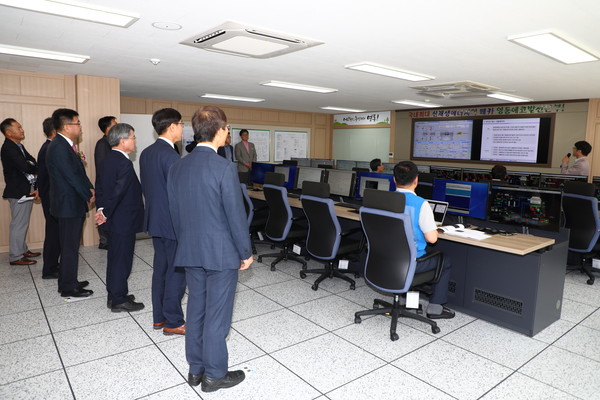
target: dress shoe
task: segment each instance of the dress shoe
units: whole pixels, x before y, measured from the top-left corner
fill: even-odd
[[[144,308],[144,304],[140,302],[135,302],[131,300],[127,300],[129,301],[120,304],[114,305],[112,305],[111,310],[113,312],[132,312],[141,310]]]
[[[213,392],[220,389],[232,387],[242,382],[245,378],[245,373],[241,370],[237,370],[235,371],[229,371],[224,377],[220,378],[212,378],[205,375],[202,377],[202,381],[201,390],[204,392]]]
[[[203,376],[203,374],[202,373],[198,374],[193,374],[189,373],[188,376],[188,384],[191,386],[197,386],[201,383]]]
[[[42,278],[43,279],[58,279],[58,272],[55,272],[47,275],[43,275]]]
[[[109,248],[108,244],[106,244],[100,243],[98,247],[98,249],[107,250],[108,250],[108,246]]]
[[[168,336],[171,335],[185,335],[186,327],[186,325],[184,324],[180,326],[175,328],[170,328],[164,327],[163,330],[163,334]]]
[[[21,259],[13,261],[10,261],[10,265],[29,265],[36,264],[37,262],[36,260],[32,260],[25,257],[22,257]]]
[[[165,321],[162,322],[154,323],[153,324],[153,329],[156,330],[162,329],[164,327]]]
[[[127,297],[130,301],[134,301],[135,300],[135,296],[132,294],[128,295]],[[112,306],[112,302],[109,298],[107,301],[107,308],[111,308]]]
[[[88,297],[92,295],[94,291],[90,290],[82,289],[77,289],[75,290],[69,291],[65,291],[61,292],[61,297],[75,297],[79,298],[80,297]]]
[[[83,281],[79,281],[78,284],[78,289],[82,289],[88,286],[89,285],[89,281],[85,280]],[[60,292],[63,290],[59,287],[57,291]]]
[[[32,257],[37,257],[41,255],[41,253],[39,252],[34,252],[28,251],[24,253],[23,252],[23,257],[31,258]]]

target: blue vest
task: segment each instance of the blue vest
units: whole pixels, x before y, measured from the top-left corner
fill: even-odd
[[[413,236],[416,243],[417,257],[425,256],[427,243],[423,233],[419,225],[419,221],[422,204],[426,201],[424,199],[411,192],[402,192],[405,196],[406,202],[405,209],[405,213],[409,215],[411,219],[413,231]]]

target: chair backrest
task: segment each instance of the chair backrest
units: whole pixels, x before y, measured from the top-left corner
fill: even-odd
[[[268,184],[276,186],[283,186],[285,182],[285,175],[281,173],[271,172],[266,172],[265,175],[264,180],[264,184]]]
[[[254,215],[254,207],[252,202],[247,192],[247,188],[245,183],[241,183],[240,186],[241,186],[242,196],[244,201],[244,205],[247,217],[247,221],[249,227],[250,226],[252,222]]]
[[[296,166],[298,165],[298,161],[296,160],[283,160],[282,163],[283,165],[292,166]]]
[[[368,168],[354,167],[353,166],[352,171],[359,172],[370,172],[370,169]]]
[[[569,244],[569,250],[576,252],[586,253],[591,252],[597,241],[600,236],[600,219],[598,213],[598,201],[596,197],[592,196],[586,196],[579,194],[569,193],[565,191],[562,196],[562,205],[565,218],[565,227],[570,229]],[[589,189],[581,185],[569,186],[565,185],[565,190],[567,189],[582,193],[589,193]],[[572,183],[583,183],[583,185],[590,185],[593,189],[593,184],[581,182],[569,182]]]
[[[363,196],[363,206],[365,207],[389,211],[396,213],[403,213],[405,210],[405,204],[406,200],[404,195],[398,192],[382,191],[374,189],[365,189]]]
[[[563,192],[566,193],[576,194],[584,196],[588,196],[593,197],[595,194],[595,188],[594,184],[586,182],[574,181],[566,181],[564,184]]]
[[[248,184],[250,180],[250,173],[248,172],[238,172],[238,176],[240,183]]]
[[[341,241],[341,228],[334,209],[334,202],[329,197],[329,184],[316,182],[305,181],[303,185],[301,199],[303,210],[307,218],[309,224],[309,228],[306,243],[306,250],[314,257],[325,260],[331,260],[336,257]]]
[[[412,231],[410,216],[406,214],[387,211],[363,206],[360,210],[360,218],[368,245],[368,250],[364,273],[365,280],[377,289],[392,293],[405,293],[410,289],[415,272],[417,253]],[[397,196],[404,196],[396,192]]]
[[[271,184],[263,184],[263,190],[268,209],[268,216],[264,232],[269,239],[276,241],[282,241],[286,239],[292,224],[292,211],[288,201],[287,190],[285,187]]]

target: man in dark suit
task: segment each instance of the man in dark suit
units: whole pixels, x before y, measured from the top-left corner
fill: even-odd
[[[83,288],[90,283],[86,281],[78,282],[78,253],[85,217],[91,203],[95,202],[95,195],[93,187],[86,174],[84,166],[77,152],[77,148],[75,144],[80,138],[82,131],[79,115],[75,110],[67,109],[56,109],[52,115],[53,125],[57,132],[56,136],[48,146],[46,157],[46,164],[50,178],[50,212],[58,221],[59,228],[60,258],[58,286],[62,297],[88,297],[94,292]]]
[[[100,168],[100,172],[96,180],[96,205],[98,210],[95,216],[96,223],[100,225],[105,224],[108,232],[109,248],[108,246],[106,282],[108,294],[108,303],[112,312],[137,311],[145,308],[143,303],[134,301],[134,297],[128,294],[128,287],[127,280],[131,272],[135,245],[136,233],[142,231],[144,211],[141,186],[129,157],[136,147],[136,139],[133,127],[125,123],[118,123],[110,129],[107,137],[112,150],[105,158]]]
[[[247,269],[253,261],[245,210],[240,193],[240,186],[235,165],[216,154],[217,148],[223,145],[228,132],[226,116],[220,108],[207,106],[199,109],[192,118],[195,140],[199,143],[192,153],[173,164],[169,172],[167,183],[171,215],[178,244],[174,265],[184,267],[189,291],[186,333],[186,356],[189,366],[188,384],[195,386],[202,382],[201,391],[209,392],[238,385],[245,377],[242,370],[228,372],[228,353],[225,339],[230,329],[238,270]]]
[[[94,159],[96,174],[97,177],[100,173],[100,167],[104,159],[111,151],[111,147],[108,142],[107,138],[108,132],[112,126],[114,126],[117,122],[115,116],[106,116],[98,119],[98,126],[103,135],[96,143],[94,153]],[[107,233],[104,226],[98,226],[99,240],[99,244],[98,248],[104,250],[108,249],[108,240]]]
[[[9,265],[30,265],[38,262],[29,258],[38,256],[42,253],[34,253],[29,250],[25,240],[27,234],[33,202],[31,200],[18,202],[24,196],[38,197],[35,187],[36,179],[35,175],[38,170],[38,166],[34,158],[29,154],[21,143],[25,136],[24,131],[20,123],[11,118],[7,118],[0,125],[0,129],[6,138],[0,152],[0,156],[2,164],[5,183],[6,185],[2,197],[8,199],[11,211],[11,223],[9,229]]]
[[[228,128],[228,134],[224,145],[218,148],[217,152],[218,154],[226,159],[231,162],[234,162],[233,156],[234,152],[233,146],[231,146],[231,136],[229,130],[229,126]]]
[[[43,131],[47,139],[42,145],[38,153],[38,162],[39,168],[37,181],[39,194],[45,219],[45,233],[43,251],[43,260],[42,279],[57,279],[58,277],[60,250],[58,221],[50,212],[50,196],[49,192],[50,180],[46,164],[46,153],[49,145],[56,135],[56,131],[54,128],[52,118],[46,118],[43,122]]]
[[[236,144],[234,150],[237,163],[238,172],[250,172],[252,167],[252,162],[257,162],[257,155],[254,144],[248,141],[249,137],[249,133],[247,129],[242,129],[239,133],[241,140],[240,142]]]
[[[165,108],[155,112],[152,118],[152,124],[159,137],[156,142],[143,150],[140,156],[140,169],[142,189],[145,200],[144,230],[152,237],[154,250],[152,285],[153,325],[154,329],[163,329],[163,334],[167,335],[178,334],[185,334],[185,322],[181,302],[186,288],[185,274],[183,270],[174,266],[174,261],[177,243],[169,211],[167,188],[167,177],[169,169],[180,158],[174,150],[175,143],[181,140],[183,127],[181,114],[176,110],[171,108]]]

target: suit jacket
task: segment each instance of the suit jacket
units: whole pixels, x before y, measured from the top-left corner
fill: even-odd
[[[252,255],[252,251],[245,210],[240,193],[240,186],[235,165],[221,157],[211,148],[200,146],[184,158],[176,162],[170,169],[167,182],[170,209],[174,228],[178,243],[174,266],[189,267],[201,267],[212,270],[239,269],[242,259],[247,259]]]
[[[103,213],[107,220],[105,224],[107,231],[123,234],[134,234],[142,231],[143,225],[144,208],[140,183],[134,170],[132,162],[128,158],[118,151],[112,150],[105,158],[100,166],[100,172],[97,176],[96,183],[96,208],[103,208]]]
[[[20,198],[24,195],[31,193],[31,185],[24,173],[36,174],[38,170],[38,166],[34,159],[26,150],[23,145],[23,153],[17,144],[10,139],[6,138],[0,152],[0,156],[3,168],[4,180],[6,185],[3,193],[3,197],[16,199]]]
[[[102,136],[97,142],[95,146],[94,155],[94,159],[96,174],[99,174],[100,166],[105,157],[110,153],[112,149],[108,142],[107,136]]]
[[[253,143],[249,142],[249,151],[247,151],[243,143],[244,142],[240,142],[235,145],[235,157],[237,161],[237,170],[240,172],[246,172],[251,170],[243,164],[245,163],[251,163],[257,161],[257,154]]]
[[[160,237],[174,240],[176,239],[170,215],[167,191],[167,178],[170,167],[180,158],[168,142],[158,138],[154,143],[143,150],[140,156],[140,166],[141,184],[145,202],[144,231],[154,237]]]
[[[38,153],[38,170],[37,185],[40,197],[42,201],[42,206],[49,206],[49,193],[50,179],[47,168],[46,163],[46,155],[48,147],[52,140],[47,139],[42,145]]]
[[[93,186],[86,174],[84,166],[78,155],[74,151],[65,138],[58,133],[48,146],[46,154],[46,164],[50,180],[50,211],[53,216],[57,218],[83,218],[88,210],[87,201],[91,199],[91,194],[90,190]]]
[[[222,146],[217,149],[217,153],[224,158],[231,162],[233,162],[234,151],[233,146],[229,145],[225,145],[227,146]],[[229,156],[232,158],[228,158],[227,149],[228,148],[229,150]]]

